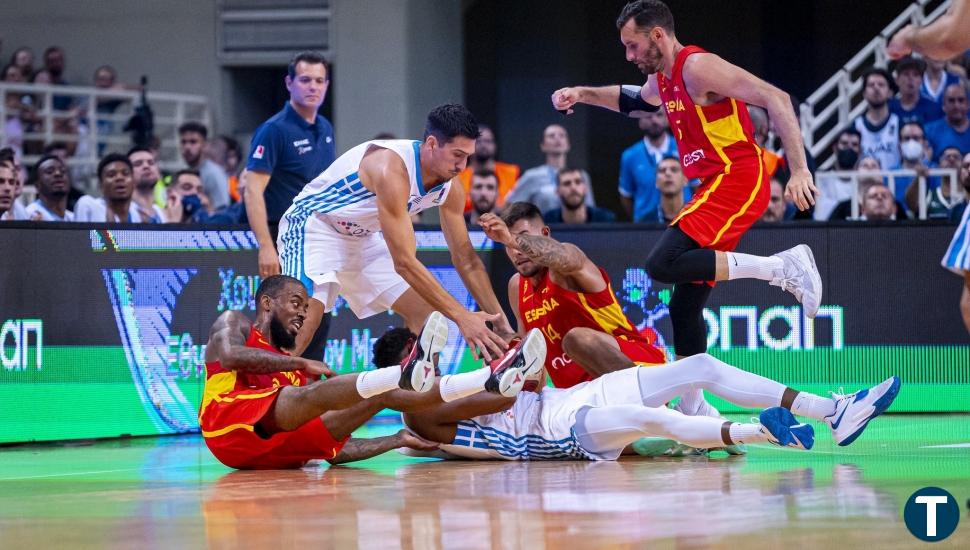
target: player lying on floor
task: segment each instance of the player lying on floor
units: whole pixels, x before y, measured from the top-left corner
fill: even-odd
[[[443,444],[438,448],[450,457],[517,460],[554,459],[616,460],[631,443],[643,437],[669,438],[701,449],[743,443],[767,443],[809,450],[814,444],[813,426],[798,422],[792,413],[827,422],[838,446],[850,445],[863,431],[868,422],[886,410],[899,392],[900,380],[896,375],[872,388],[847,395],[833,394],[832,399],[797,391],[771,380],[736,368],[704,353],[661,366],[628,368],[566,389],[539,387],[510,398],[482,393],[403,414],[405,425],[423,438]],[[737,405],[762,409],[758,423],[737,423],[706,416],[687,416],[666,407],[665,403],[689,390],[704,389]],[[379,367],[396,367],[411,354],[416,338],[405,329],[392,329],[375,342],[374,364]],[[526,340],[543,341],[536,328],[527,333]],[[536,360],[524,354],[519,360]]]

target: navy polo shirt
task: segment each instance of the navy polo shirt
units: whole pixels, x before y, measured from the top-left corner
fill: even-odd
[[[309,124],[287,102],[283,109],[265,122],[255,131],[247,164],[247,171],[269,173],[271,177],[264,193],[268,222],[277,223],[295,198],[307,183],[322,173],[335,159],[335,151],[332,124],[325,118],[317,114],[315,123]]]

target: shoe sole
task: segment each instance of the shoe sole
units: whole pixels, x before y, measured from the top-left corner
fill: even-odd
[[[901,381],[898,376],[893,376],[894,380],[887,392],[873,403],[874,411],[861,425],[855,432],[841,442],[837,443],[840,447],[849,445],[859,437],[871,420],[877,417],[887,410],[897,396],[901,386]]]
[[[523,359],[523,366],[519,368],[508,368],[499,379],[499,393],[505,397],[514,397],[520,392],[528,376],[539,374],[544,362],[546,353],[546,343],[539,329],[531,329],[519,346],[519,350],[517,355],[521,355]],[[515,361],[515,357],[510,360]]]
[[[435,311],[430,314],[423,327],[419,338],[420,354],[416,361],[411,374],[411,386],[415,392],[422,393],[429,391],[433,386],[435,382],[433,356],[442,351],[447,343],[449,329],[447,321],[440,312]],[[430,376],[425,375],[430,372]]]
[[[816,316],[822,300],[822,293],[823,291],[821,279],[813,253],[809,246],[802,244],[795,247],[799,249],[806,255],[811,266],[811,277],[817,291],[818,304],[810,311],[805,311],[805,316],[810,319],[814,319]]]

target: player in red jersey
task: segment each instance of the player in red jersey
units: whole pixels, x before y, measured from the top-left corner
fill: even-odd
[[[521,378],[505,373],[518,367],[501,368],[483,367],[475,371],[442,377],[437,385],[431,358],[442,349],[447,339],[447,325],[441,314],[433,311],[413,348],[413,353],[403,364],[387,369],[337,376],[322,362],[291,356],[283,349],[292,349],[307,312],[308,298],[304,285],[294,278],[277,274],[262,281],[256,293],[257,315],[255,324],[234,310],[222,314],[211,328],[206,353],[206,379],[199,417],[201,431],[210,450],[224,465],[241,469],[298,468],[311,459],[325,459],[333,463],[364,459],[397,447],[432,448],[436,445],[405,432],[383,438],[349,441],[351,432],[385,407],[408,408],[446,402],[487,390],[512,398],[521,388],[521,382],[510,389],[505,380]],[[427,393],[436,384],[439,391]]]
[[[715,281],[749,278],[762,279],[795,295],[809,318],[814,318],[821,300],[822,283],[810,249],[804,244],[766,258],[733,252],[744,232],[761,217],[768,204],[770,189],[762,152],[755,142],[746,102],[766,108],[786,151],[792,172],[785,195],[804,211],[813,204],[817,191],[805,161],[803,144],[788,95],[746,71],[698,47],[682,45],[675,36],[673,17],[668,7],[658,0],[639,0],[626,5],[616,22],[628,61],[635,63],[648,80],[643,86],[573,87],[557,90],[551,95],[554,107],[568,114],[578,102],[615,110],[633,117],[664,107],[678,146],[685,175],[703,181],[691,200],[669,226],[647,259],[647,268],[652,279],[675,285],[669,306],[676,353],[680,358],[706,351],[706,326],[701,313]]]
[[[666,363],[666,356],[649,335],[641,335],[626,317],[613,292],[608,275],[575,246],[552,239],[537,207],[528,202],[517,202],[507,206],[501,218],[493,214],[482,215],[479,222],[489,238],[505,245],[509,257],[518,273],[511,277],[508,284],[509,301],[515,311],[519,331],[523,333],[537,327],[546,339],[546,370],[556,388],[567,388],[607,373],[638,365],[653,365]]]

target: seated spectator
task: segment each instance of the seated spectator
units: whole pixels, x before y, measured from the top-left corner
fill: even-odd
[[[13,167],[10,163],[0,162],[0,221],[15,220],[13,209],[17,202],[16,190],[18,178]]]
[[[903,201],[909,213],[917,212],[919,177],[927,178],[928,170],[934,166],[930,160],[932,156],[932,149],[925,135],[923,127],[920,123],[914,121],[903,124],[900,130],[900,146],[902,163],[893,170],[912,170],[916,172],[916,176],[895,176],[895,194],[898,201]],[[934,177],[926,179],[927,190],[939,186],[939,178]]]
[[[480,134],[475,143],[475,153],[471,156],[465,169],[458,175],[466,191],[466,205],[465,209],[466,215],[474,209],[470,191],[472,187],[473,174],[481,170],[486,170],[494,173],[498,182],[497,200],[496,204],[499,208],[505,204],[505,198],[515,185],[520,175],[520,169],[518,165],[502,162],[496,160],[497,146],[494,133],[491,128],[483,124],[479,124]]]
[[[97,167],[101,198],[86,196],[79,198],[75,208],[75,222],[142,223],[154,223],[154,218],[142,218],[139,207],[132,199],[134,185],[132,164],[127,156],[116,153],[111,153],[102,158]]]
[[[557,124],[552,124],[545,128],[540,146],[541,151],[545,156],[545,164],[530,169],[523,173],[513,189],[506,198],[506,202],[530,202],[544,212],[559,207],[559,201],[557,194],[557,174],[567,163],[567,156],[570,150],[570,143],[568,134],[565,128]],[[589,206],[595,205],[591,192],[586,194],[585,203]],[[588,186],[591,180],[586,172],[582,171],[584,180]]]
[[[862,198],[860,209],[861,219],[867,221],[874,221],[897,220],[897,205],[891,190],[880,182],[868,186]]]
[[[853,125],[861,136],[861,155],[876,157],[882,167],[892,167],[900,164],[899,141],[899,129],[901,125],[898,116],[890,112],[887,101],[896,93],[896,84],[890,73],[883,68],[869,68],[863,76],[863,97],[867,105],[866,111],[854,120]]]
[[[970,119],[968,119],[968,102],[966,89],[961,82],[947,86],[944,93],[942,107],[946,117],[928,124],[925,129],[927,138],[930,142],[937,160],[944,149],[950,146],[955,146],[963,153],[970,152]]]
[[[855,186],[851,178],[821,175],[815,179],[819,192],[814,209],[814,219],[820,221],[829,219],[837,205],[850,198],[855,191]],[[850,127],[841,131],[832,147],[835,163],[834,170],[839,171],[856,171],[861,151],[861,134],[855,129]]]
[[[180,153],[189,170],[196,170],[201,176],[206,193],[212,202],[213,208],[218,209],[229,205],[229,189],[228,178],[224,169],[211,160],[204,157],[203,152],[205,148],[208,132],[207,128],[203,124],[196,122],[186,122],[179,127]]]
[[[241,164],[241,150],[238,141],[229,136],[220,135],[209,142],[205,152],[207,157],[220,166],[227,173],[230,198],[232,202],[237,203],[242,201],[244,189],[240,182]]]
[[[656,186],[660,197],[658,206],[653,217],[646,218],[641,221],[670,224],[683,208],[686,203],[684,192],[688,182],[684,174],[678,157],[665,157],[659,163],[656,170]]]
[[[928,190],[926,198],[927,212],[927,219],[949,219],[950,212],[957,203],[963,200],[962,189],[958,182],[956,196],[951,196],[951,178],[943,177],[940,184],[934,189]],[[953,146],[945,148],[940,157],[939,168],[953,169],[960,173],[963,155],[959,149]],[[913,211],[918,213],[918,208]]]
[[[498,193],[499,185],[496,173],[486,168],[480,168],[472,175],[471,184],[469,195],[472,205],[472,210],[464,214],[466,222],[470,225],[477,226],[479,218],[482,214],[489,213],[495,213],[497,210],[496,205],[498,197]]]
[[[72,155],[71,148],[67,143],[60,141],[54,141],[43,146],[42,155],[50,155],[59,158],[69,171],[69,178],[72,184],[68,196],[68,201],[67,205],[72,211],[78,199],[86,194],[86,189],[77,188],[80,185],[84,185],[86,171],[77,167],[71,168],[69,160]]]
[[[959,177],[963,192],[964,198],[963,200],[953,205],[949,214],[951,222],[959,222],[962,218],[965,209],[970,201],[970,153],[967,153],[962,159]]]
[[[10,60],[10,64],[19,68],[25,80],[30,80],[34,73],[34,52],[28,47],[21,47],[14,51]]]
[[[25,208],[19,199],[23,190],[23,171],[17,160],[16,152],[12,148],[6,147],[0,150],[0,166],[5,166],[13,171],[14,181],[14,190],[13,195],[14,201],[10,209],[0,216],[0,220],[25,220],[29,219]]]
[[[47,154],[41,157],[35,165],[36,183],[38,194],[37,200],[26,207],[26,211],[30,219],[38,221],[71,222],[74,218],[73,212],[68,210],[67,203],[71,187],[68,168],[59,157]]]
[[[778,179],[772,178],[770,182],[771,188],[770,200],[767,208],[761,219],[762,222],[772,223],[782,221],[786,218],[786,213],[787,205],[784,196],[784,185]]]
[[[139,218],[148,223],[165,223],[165,214],[161,207],[156,203],[155,190],[156,186],[160,184],[162,179],[154,152],[148,148],[134,147],[128,153],[128,158],[131,163],[134,182],[134,192],[132,198],[132,202],[138,210]]]
[[[101,98],[97,100],[96,111],[97,115],[96,120],[99,135],[106,136],[114,133],[115,123],[104,115],[112,115],[127,101],[119,98]],[[126,88],[117,82],[117,72],[111,65],[102,65],[95,70],[93,79],[94,87],[106,91],[120,91]],[[99,140],[98,147],[98,155],[103,154],[106,144]]]
[[[862,219],[862,204],[864,200],[866,192],[871,185],[885,185],[883,178],[876,174],[866,174],[866,172],[877,172],[882,169],[877,159],[873,157],[865,157],[859,163],[858,169],[859,173],[857,177],[858,185],[859,217],[855,219],[852,215],[851,194],[850,198],[839,203],[832,211],[829,220],[841,220]],[[895,212],[897,219],[906,219],[905,209],[902,204],[897,202]]]
[[[943,114],[939,104],[921,95],[920,90],[926,66],[925,62],[921,59],[910,56],[906,56],[898,60],[895,64],[896,77],[895,81],[899,89],[899,95],[891,99],[889,103],[890,112],[896,114],[903,125],[914,122],[918,123],[922,126],[929,122],[942,118]]]
[[[172,176],[171,181],[167,189],[167,203],[164,209],[166,223],[199,223],[208,219],[207,205],[209,201],[204,192],[204,186],[200,175],[197,171],[185,169],[178,172]]]
[[[32,129],[39,121],[33,103],[33,98],[28,94],[9,92],[3,98],[6,116],[4,121],[0,121],[3,125],[3,136],[0,145],[13,148],[18,156],[22,156],[24,148],[24,134]],[[11,64],[4,68],[1,77],[4,82],[17,83],[22,83],[26,81],[20,68],[15,65]]]
[[[656,178],[657,167],[664,157],[679,158],[676,142],[668,130],[668,120],[663,110],[646,114],[637,120],[644,137],[629,147],[622,153],[618,188],[622,207],[634,222],[642,222],[657,221],[657,210],[660,200]],[[683,201],[689,201],[691,197],[691,188],[685,185]]]
[[[567,166],[562,168],[557,175],[557,195],[560,202],[560,207],[544,212],[543,219],[547,223],[582,224],[589,223],[612,222],[616,220],[615,213],[609,210],[586,205],[588,186],[583,171],[577,168]]]
[[[943,107],[943,97],[947,87],[960,82],[960,77],[945,70],[947,62],[927,58],[920,91],[921,95]]]

